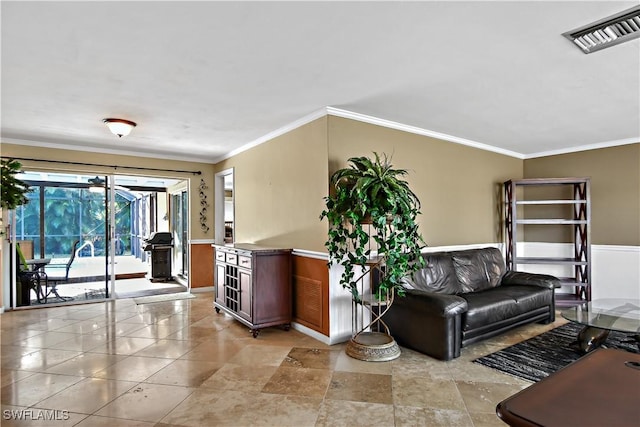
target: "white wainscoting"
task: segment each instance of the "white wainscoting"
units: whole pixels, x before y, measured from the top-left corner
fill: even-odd
[[[613,298],[620,298],[640,300],[640,246],[592,245],[592,299]],[[330,337],[322,337],[321,341],[330,344],[334,344],[347,341],[351,335],[351,294],[340,285],[340,277],[343,270],[341,266],[334,264],[329,268],[329,295]],[[517,251],[519,256],[538,257],[573,257],[573,244],[561,244],[529,242],[527,243],[518,243]],[[572,274],[571,267],[547,265],[522,265],[521,271],[549,274],[559,276],[568,276]],[[428,247],[422,252],[432,252],[471,249],[491,246],[500,248],[504,252],[504,245],[497,243]],[[297,329],[308,334],[301,325],[293,325]],[[314,257],[324,258],[327,254],[314,253]]]
[[[592,259],[592,299],[617,298],[640,300],[640,246],[591,245]],[[518,243],[518,256],[537,257],[573,257],[573,244],[568,244],[528,242],[526,243]],[[572,276],[572,268],[566,266],[522,265],[520,269],[524,271],[550,274],[558,276]]]
[[[333,264],[329,270],[329,298],[330,334],[328,341],[322,340],[330,345],[347,341],[351,338],[351,295],[349,291],[343,288],[340,284],[340,278],[344,268],[338,264]],[[489,243],[484,244],[463,245],[451,246],[425,247],[422,252],[431,252],[460,250],[478,248],[492,246],[502,248],[503,244]],[[295,324],[295,328],[305,332]],[[356,269],[356,278],[359,274]]]
[[[351,338],[352,310],[352,303],[351,294],[349,290],[343,288],[340,283],[340,279],[344,269],[341,265],[333,263],[329,270],[329,304],[330,344],[334,344],[347,341]],[[358,268],[354,268],[355,277],[359,276],[362,270]]]
[[[640,300],[640,246],[592,245],[593,266],[592,270],[593,282],[592,295],[593,299],[605,298],[620,298]]]

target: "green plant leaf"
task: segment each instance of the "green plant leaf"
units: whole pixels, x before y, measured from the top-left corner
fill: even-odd
[[[22,166],[18,161],[11,159],[2,159],[0,163],[0,207],[11,210],[24,204],[28,203],[27,194],[31,191],[26,183],[15,177],[20,171]]]
[[[348,158],[349,167],[335,171],[330,178],[332,194],[324,198],[326,208],[320,215],[321,219],[328,218],[330,228],[326,244],[331,260],[337,260],[345,268],[340,283],[351,291],[357,301],[357,284],[354,280],[354,266],[365,267],[372,253],[370,244],[375,243],[378,253],[384,255],[384,274],[379,286],[380,290],[397,290],[398,295],[405,294],[401,285],[402,279],[421,266],[423,261],[420,252],[424,240],[419,233],[416,219],[420,212],[420,202],[403,178],[409,173],[404,169],[394,169],[390,158],[385,154],[380,155],[374,152],[374,159],[364,156]],[[370,228],[364,229],[362,225],[365,221],[371,224]]]

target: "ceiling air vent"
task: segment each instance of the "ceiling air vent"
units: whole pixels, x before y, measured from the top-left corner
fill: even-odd
[[[586,54],[616,45],[640,37],[640,5],[611,16],[562,34],[567,38],[573,42]]]

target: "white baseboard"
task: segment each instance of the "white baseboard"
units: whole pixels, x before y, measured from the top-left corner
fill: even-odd
[[[305,326],[300,324],[296,322],[292,322],[291,327],[296,330],[321,342],[327,345],[331,345],[329,337]]]
[[[301,332],[327,345],[333,345],[342,343],[348,341],[351,337],[350,333],[341,336],[327,337],[327,336],[307,327],[296,322],[292,322],[292,328]]]

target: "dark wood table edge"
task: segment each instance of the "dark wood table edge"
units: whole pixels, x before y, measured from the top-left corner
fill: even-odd
[[[549,381],[557,381],[558,377],[566,377],[567,373],[562,371],[574,370],[577,364],[581,366],[590,363],[590,358],[604,357],[604,353],[617,354],[617,356],[626,355],[634,355],[630,358],[635,359],[633,363],[640,365],[640,354],[619,349],[603,348],[598,348],[543,379],[525,388],[501,401],[496,407],[496,414],[500,420],[513,427],[539,427],[545,425],[536,422],[522,415],[512,413],[509,407],[510,402],[525,394],[530,394],[532,389],[537,389],[545,386]]]

